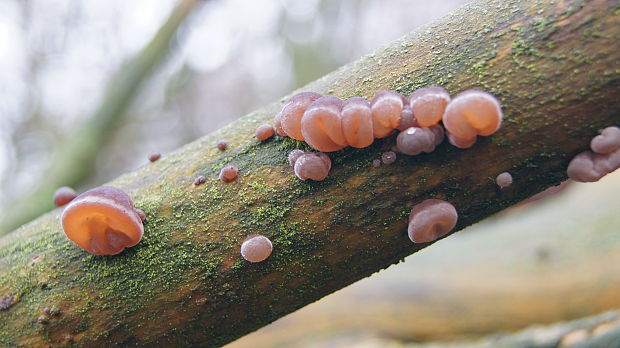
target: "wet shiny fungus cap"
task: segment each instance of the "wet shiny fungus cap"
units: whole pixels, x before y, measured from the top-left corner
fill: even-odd
[[[345,138],[350,146],[358,148],[364,148],[369,146],[374,142],[373,129],[373,123],[370,105],[366,100],[360,97],[353,97],[344,102],[341,113],[342,119],[342,126]]]
[[[301,122],[301,129],[303,137],[306,143],[313,148],[319,151],[326,152],[331,152],[339,150],[348,145],[342,129],[341,112],[343,104],[342,100],[333,96],[323,96],[310,104],[303,115]]]
[[[592,139],[591,144],[591,148],[593,152],[600,154],[609,154],[614,152],[620,149],[620,128],[613,126],[611,126],[606,128],[598,135]]]
[[[99,255],[112,255],[120,253],[126,248],[134,246],[141,240],[144,231],[141,219],[134,209],[132,200],[125,192],[117,188],[109,186],[101,186],[85,192],[74,199],[65,209],[62,215],[61,220],[63,230],[69,239],[83,249],[92,254]]]
[[[456,226],[458,215],[456,210],[453,205],[446,201],[435,199],[428,199],[414,206],[409,217],[408,234],[410,239],[415,243],[423,243],[433,241],[447,234]]]
[[[290,98],[276,118],[276,128],[280,122],[282,132],[279,131],[278,134],[285,135],[297,140],[304,141],[304,136],[302,135],[301,122],[304,113],[310,104],[321,97],[320,94],[313,92],[303,92],[297,94]]]
[[[453,137],[464,141],[474,139],[477,135],[486,136],[491,135],[497,131],[501,125],[503,114],[498,100],[492,95],[486,92],[475,90],[469,90],[457,95],[448,105],[443,116],[443,122],[446,129]]]
[[[271,255],[273,248],[271,241],[267,237],[260,235],[252,235],[245,239],[241,246],[241,250],[240,251],[243,258],[248,261],[253,263],[260,262],[265,260]]]
[[[406,98],[397,92],[387,91],[381,91],[376,94],[370,103],[373,123],[373,132],[375,138],[382,138],[387,136],[395,129],[399,128],[401,125],[401,115],[406,104]]]
[[[409,104],[420,127],[429,127],[437,124],[441,120],[447,105],[451,99],[449,93],[444,89],[440,87],[430,87],[426,88],[420,88],[412,93],[409,99]]]
[[[314,153],[308,152],[298,157],[299,158],[295,161],[294,168],[295,175],[300,179],[304,180],[311,179],[309,180],[322,181],[327,177],[331,168],[331,159],[326,154],[320,153]]]

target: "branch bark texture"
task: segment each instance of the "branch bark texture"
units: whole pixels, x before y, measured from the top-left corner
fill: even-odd
[[[115,257],[96,257],[79,250],[65,238],[58,224],[59,209],[49,213],[0,240],[0,300],[6,308],[0,312],[0,344],[30,346],[99,346],[113,343],[122,346],[218,346],[233,340],[303,306],[394,263],[428,245],[413,245],[406,236],[407,216],[412,206],[428,198],[448,199],[459,211],[458,230],[566,179],[565,168],[573,155],[588,148],[590,139],[604,126],[620,123],[619,91],[620,71],[618,1],[600,0],[583,1],[489,0],[472,3],[440,21],[423,28],[362,59],[344,67],[304,88],[345,98],[357,95],[369,98],[380,89],[392,89],[407,94],[422,86],[442,85],[452,94],[471,88],[481,88],[496,94],[502,101],[506,117],[504,127],[495,135],[480,140],[471,150],[459,150],[444,143],[432,154],[410,157],[402,156],[392,165],[373,168],[370,163],[395,145],[395,136],[383,139],[364,149],[347,148],[330,155],[334,163],[329,179],[322,182],[307,182],[296,179],[286,161],[288,151],[305,145],[281,136],[259,144],[252,135],[259,124],[270,122],[282,103],[274,103],[110,183],[129,192],[138,207],[147,213],[144,240],[137,246]],[[238,255],[243,238],[252,233],[266,234],[274,244],[274,252],[266,262],[249,264]],[[217,180],[218,170],[229,163],[239,167],[241,178],[227,185]],[[519,180],[508,190],[499,191],[492,179],[505,170]],[[38,324],[45,307],[58,309],[60,314]],[[205,185],[194,187],[193,180],[200,174],[209,178]],[[225,138],[230,147],[220,153],[215,144]]]

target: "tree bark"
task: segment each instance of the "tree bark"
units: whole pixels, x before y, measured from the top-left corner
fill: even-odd
[[[425,27],[303,88],[344,97],[357,95],[369,98],[380,89],[393,89],[406,94],[421,86],[442,85],[452,94],[471,88],[482,88],[500,97],[505,113],[505,124],[497,134],[480,140],[471,150],[460,150],[443,143],[432,155],[400,156],[396,163],[373,169],[370,162],[395,145],[394,135],[363,149],[347,148],[331,154],[334,164],[329,178],[322,182],[298,181],[285,161],[288,151],[305,145],[281,136],[259,144],[252,136],[257,125],[270,122],[282,103],[274,103],[110,183],[128,191],[140,209],[146,211],[145,237],[139,245],[115,257],[90,256],[69,242],[58,225],[59,209],[45,215],[0,240],[0,301],[6,309],[0,312],[0,344],[30,346],[100,345],[138,346],[218,346],[231,341],[305,305],[392,264],[429,244],[411,244],[406,235],[407,216],[412,206],[428,198],[448,199],[459,211],[457,231],[567,178],[564,170],[572,156],[588,148],[590,139],[603,127],[620,123],[620,109],[617,98],[620,87],[618,1],[603,0],[543,2],[535,0],[489,0],[474,2],[438,22]],[[265,262],[251,265],[239,257],[239,245],[246,236],[257,232],[269,237],[275,245],[273,255]],[[229,163],[238,166],[241,177],[228,185],[217,180],[218,170]],[[509,190],[499,191],[492,179],[505,170],[520,180]],[[60,314],[38,323],[44,307],[59,308]],[[196,175],[208,176],[207,184],[197,187],[192,184]],[[215,145],[224,138],[230,145],[222,154]]]

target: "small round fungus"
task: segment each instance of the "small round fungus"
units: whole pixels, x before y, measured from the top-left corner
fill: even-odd
[[[395,162],[397,157],[395,152],[389,151],[388,152],[384,152],[381,157],[381,159],[382,163],[387,165],[391,164]]]
[[[411,127],[419,127],[419,125],[409,104],[405,104],[403,108],[400,119],[399,126],[396,128],[400,131],[403,131]]]
[[[331,168],[331,159],[326,154],[320,153],[315,153],[307,152],[298,157],[294,165],[294,170],[295,174],[299,179],[303,180],[312,179],[310,180],[320,181],[324,180],[328,175]]]
[[[496,178],[496,182],[499,187],[503,189],[504,188],[508,187],[512,184],[513,180],[512,176],[509,172],[504,172],[499,174]]]
[[[267,259],[271,255],[273,248],[271,241],[267,237],[260,235],[251,235],[244,240],[241,246],[241,254],[244,259],[250,262],[255,263],[263,261]]]
[[[272,137],[275,133],[274,127],[273,126],[268,124],[265,124],[258,127],[255,133],[255,135],[258,140],[263,141]]]
[[[604,129],[601,134],[593,138],[590,146],[593,152],[600,154],[608,154],[620,149],[620,128],[613,126],[611,126]]]
[[[197,177],[196,177],[193,184],[196,186],[198,186],[204,184],[206,181],[206,177],[201,175]]]
[[[304,137],[302,133],[302,118],[309,105],[322,96],[320,94],[313,92],[303,92],[293,96],[284,106],[279,114],[282,129],[285,134],[294,139],[304,141]],[[276,122],[276,128],[277,126],[277,120]]]
[[[595,182],[603,177],[619,168],[620,168],[620,149],[619,149],[611,153],[605,154],[597,154],[590,151],[583,152],[575,156],[571,161],[567,169],[567,174],[572,180],[580,182]]]
[[[450,96],[446,90],[440,87],[420,88],[412,93],[409,99],[409,103],[415,117],[420,127],[429,127],[437,124],[441,120],[447,105],[450,101]]]
[[[380,166],[382,162],[381,161],[380,159],[374,159],[372,162],[372,166],[375,167],[375,168]]]
[[[342,129],[341,111],[343,103],[341,99],[333,96],[323,96],[310,104],[303,116],[301,122],[302,134],[306,143],[316,150],[324,152],[331,152],[339,150],[348,145]]]
[[[160,159],[161,157],[161,153],[157,152],[153,153],[151,153],[148,157],[148,159],[150,162],[154,162]]]
[[[473,90],[469,90],[457,95],[448,105],[443,116],[443,122],[446,129],[454,138],[458,138],[462,142],[466,140],[470,140],[478,135],[485,136],[491,135],[498,130],[501,125],[503,116],[499,101],[492,95],[483,91]]]
[[[388,136],[392,131],[400,126],[400,120],[403,109],[406,102],[406,98],[397,92],[389,91],[380,91],[375,95],[370,104],[372,114],[373,128],[373,133],[375,138],[382,138]]]
[[[134,246],[141,240],[143,233],[143,223],[134,209],[132,200],[125,192],[117,188],[108,186],[101,186],[85,192],[76,197],[65,209],[61,218],[61,222],[63,230],[69,239],[83,249],[94,255],[112,255],[120,253],[126,248]]]
[[[136,214],[140,219],[142,221],[144,221],[146,218],[146,214],[143,210],[139,209],[134,209],[134,210]]]
[[[415,243],[424,243],[433,241],[447,234],[456,226],[458,215],[456,210],[453,205],[446,201],[435,199],[428,199],[414,206],[409,216],[408,233],[410,239]]]
[[[289,165],[292,167],[294,167],[295,163],[300,156],[304,154],[304,151],[303,151],[299,149],[294,149],[289,153],[288,158]]]
[[[226,141],[219,141],[217,145],[217,148],[221,151],[222,151],[226,150],[228,145]]]
[[[358,148],[364,148],[369,146],[374,142],[372,114],[369,103],[364,99],[360,97],[353,97],[344,102],[341,113],[343,131],[347,142],[350,146]]]
[[[73,200],[77,195],[75,191],[72,188],[65,186],[59,188],[54,192],[53,199],[54,204],[59,207],[67,204]]]
[[[429,153],[435,150],[436,145],[443,140],[443,132],[440,126],[428,128],[411,127],[397,135],[397,147],[399,152],[408,155],[417,155],[423,152]]]
[[[230,165],[222,168],[219,175],[220,180],[224,182],[229,182],[233,181],[237,178],[238,174],[238,169],[234,166],[230,166]]]

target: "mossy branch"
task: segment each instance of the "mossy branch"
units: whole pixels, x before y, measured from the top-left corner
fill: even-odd
[[[600,128],[620,122],[619,91],[618,2],[605,0],[548,2],[533,0],[485,0],[472,3],[440,21],[415,32],[303,88],[344,97],[356,95],[368,97],[380,89],[394,89],[407,94],[424,85],[442,85],[453,94],[469,88],[482,88],[498,95],[504,106],[506,121],[499,133],[481,140],[470,150],[460,150],[443,143],[433,154],[399,158],[395,164],[374,169],[370,162],[395,144],[392,136],[363,149],[345,149],[331,154],[334,164],[329,178],[321,183],[296,180],[286,162],[287,151],[304,144],[280,137],[259,144],[252,136],[256,126],[271,121],[281,104],[276,102],[111,183],[128,191],[139,208],[147,212],[144,240],[137,246],[115,257],[96,257],[79,250],[65,238],[58,224],[58,209],[34,221],[0,240],[0,300],[11,297],[9,308],[0,312],[0,344],[29,346],[98,345],[113,343],[128,346],[216,346],[227,343],[315,300],[390,265],[428,245],[413,245],[406,236],[407,214],[413,205],[429,197],[449,200],[460,213],[457,231],[567,178],[564,171],[571,157],[584,150]],[[238,247],[247,234],[262,233],[274,241],[274,254],[265,262],[251,265],[240,258]],[[216,175],[225,164],[236,164],[242,177],[230,185],[219,182]],[[510,171],[518,180],[510,190],[499,191],[492,179],[502,171]],[[62,312],[44,324],[36,323],[44,308],[55,305]],[[196,175],[208,176],[207,184],[197,187],[192,184]],[[214,145],[224,138],[230,147],[222,154]]]
[[[200,0],[181,0],[168,19],[151,40],[138,54],[124,64],[120,70],[111,78],[100,105],[86,121],[62,141],[55,152],[49,169],[45,171],[36,189],[13,205],[7,205],[7,210],[3,212],[0,218],[0,235],[4,235],[14,229],[53,208],[51,197],[57,188],[63,186],[78,186],[93,174],[98,152],[125,116],[126,111],[138,94],[141,86],[152,74],[168,54],[170,46],[174,39],[178,29]]]

